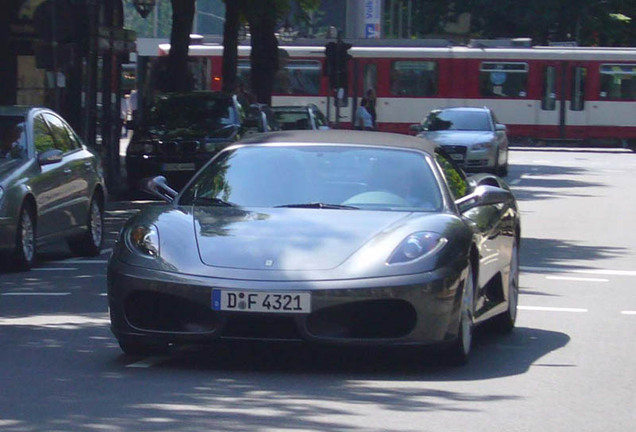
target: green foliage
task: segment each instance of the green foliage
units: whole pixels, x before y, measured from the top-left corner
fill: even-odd
[[[543,44],[552,41],[578,41],[580,45],[631,46],[636,42],[636,31],[629,18],[636,16],[636,0],[509,0],[503,8],[502,1],[488,0],[456,0],[454,13],[471,12],[472,37],[532,37],[534,44]]]
[[[170,1],[166,0],[157,0],[157,6],[146,18],[142,18],[135,8],[131,0],[124,0],[124,28],[136,31],[138,37],[145,38],[169,38],[172,24],[172,9]]]

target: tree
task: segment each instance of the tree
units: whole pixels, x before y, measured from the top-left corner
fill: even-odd
[[[226,20],[224,30],[223,91],[232,92],[236,86],[236,73],[238,34],[239,22],[248,23],[251,34],[251,78],[250,87],[255,94],[258,102],[262,103],[271,104],[271,94],[276,73],[279,68],[279,56],[278,43],[275,32],[279,22],[286,19],[293,10],[296,19],[306,21],[308,17],[308,12],[316,10],[321,0],[232,0],[226,2]]]
[[[222,90],[227,93],[234,92],[236,85],[238,54],[238,34],[240,23],[241,2],[234,0],[225,1],[226,6],[223,45],[224,45],[222,71]]]
[[[499,37],[532,37],[534,44],[543,44],[552,41],[576,41],[581,45],[632,46],[635,41],[636,31],[630,17],[636,17],[636,0],[534,0],[530,3],[526,0],[510,0],[504,8],[499,0],[455,0],[454,13],[469,12],[471,15],[471,36],[488,38]]]
[[[165,83],[168,91],[183,92],[191,90],[191,86],[189,72],[187,66],[187,62],[190,38],[195,10],[195,0],[171,0],[173,14],[172,17],[172,25],[170,41],[171,46],[168,58],[168,72],[169,80]]]

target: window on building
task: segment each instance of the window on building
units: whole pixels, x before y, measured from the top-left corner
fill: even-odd
[[[523,98],[527,97],[527,85],[529,68],[527,63],[519,62],[483,62],[480,67],[480,92],[482,96],[489,97],[514,98]]]
[[[401,96],[422,97],[433,96],[437,94],[438,88],[438,70],[437,63],[432,61],[395,61],[392,65],[390,81],[392,95]]]
[[[603,64],[601,67],[600,99],[631,100],[636,100],[636,64]]]

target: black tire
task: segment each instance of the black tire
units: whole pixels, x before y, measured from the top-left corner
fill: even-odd
[[[103,205],[95,196],[91,201],[87,217],[86,227],[86,231],[82,236],[68,239],[68,246],[75,255],[86,256],[90,257],[99,255],[103,245],[104,229]]]
[[[15,248],[11,256],[12,269],[20,271],[26,271],[32,268],[36,257],[36,223],[33,209],[27,205],[23,205],[20,211],[17,227]]]
[[[448,361],[451,365],[460,366],[467,364],[472,344],[474,324],[473,320],[474,308],[474,297],[475,287],[474,289],[475,276],[471,265],[469,264],[467,277],[462,296],[462,305],[460,313],[460,321],[457,339],[451,345],[446,352]]]
[[[518,242],[515,240],[513,244],[510,269],[508,280],[508,308],[504,313],[494,318],[493,324],[496,331],[503,334],[510,333],[514,328],[516,322],[519,293],[519,255]]]
[[[118,341],[120,347],[123,352],[128,355],[137,356],[157,355],[166,354],[169,349],[169,345],[166,343],[152,342],[133,337],[121,337]]]

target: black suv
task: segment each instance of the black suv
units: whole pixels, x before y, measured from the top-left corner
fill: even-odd
[[[218,92],[202,92],[163,94],[158,96],[149,110],[145,112],[140,125],[136,128],[126,151],[126,166],[129,186],[132,190],[137,189],[140,178],[158,175],[164,175],[173,187],[182,187],[192,176],[201,167],[215,154],[223,148],[237,140],[241,130],[241,117],[238,104],[234,97]]]

